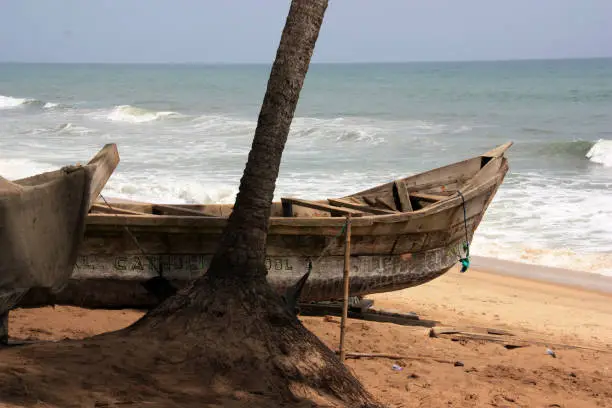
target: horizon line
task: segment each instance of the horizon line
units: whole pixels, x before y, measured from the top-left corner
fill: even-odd
[[[585,60],[597,60],[612,59],[612,56],[594,56],[592,57],[565,57],[533,58],[529,57],[523,58],[496,59],[452,60],[398,60],[364,61],[313,61],[309,65],[357,65],[380,64],[408,64],[431,63],[467,63],[490,62],[511,62],[544,61]],[[201,65],[271,65],[273,62],[228,62],[220,61],[214,62],[194,61],[172,62],[174,61],[156,62],[122,62],[116,61],[112,62],[98,61],[31,61],[9,60],[0,60],[0,64],[11,64],[64,65]]]

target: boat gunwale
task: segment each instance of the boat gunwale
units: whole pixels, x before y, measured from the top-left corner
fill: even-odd
[[[165,226],[185,226],[183,222],[193,226],[224,227],[229,216],[208,217],[198,216],[164,215],[145,214],[141,215],[111,214],[98,214],[94,213],[87,216],[87,225],[153,226],[161,226],[159,220],[166,220]],[[427,217],[448,209],[461,206],[463,202],[458,194],[416,211],[393,214],[375,215],[368,215],[360,217],[353,217],[351,222],[353,226],[370,226],[376,223],[398,223]],[[343,226],[346,221],[345,217],[270,217],[270,225],[280,226],[331,227]],[[486,181],[471,188],[462,193],[466,202],[483,194],[494,186],[501,184],[501,179],[507,171],[507,166],[504,162],[496,174]],[[177,221],[181,220],[183,225],[172,225],[172,220]]]
[[[193,227],[224,228],[230,216],[205,216],[145,214],[141,215],[123,214],[90,213],[87,217],[87,225],[94,226],[124,226],[186,228]],[[351,222],[354,227],[368,227],[376,223],[387,224],[398,223],[425,218],[446,210],[461,206],[463,201],[459,194],[454,193],[446,199],[434,203],[426,207],[414,211],[400,212],[393,214],[374,214],[357,217],[353,217]],[[470,185],[468,189],[462,192],[463,198],[466,202],[485,193],[492,188],[501,184],[509,168],[507,159],[503,153],[511,146],[512,141],[495,148],[484,154],[450,164],[441,168],[479,158],[486,157],[491,152],[499,153],[469,179],[473,179],[478,173],[497,160],[503,161],[495,173],[485,180],[475,185]],[[345,216],[335,217],[286,217],[272,216],[269,221],[269,226],[314,227],[342,227],[346,221]],[[153,203],[135,202],[139,204],[155,204]],[[379,187],[389,183],[382,183]],[[368,191],[378,188],[374,187]]]

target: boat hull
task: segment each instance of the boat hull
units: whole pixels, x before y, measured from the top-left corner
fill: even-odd
[[[158,271],[163,271],[163,276],[177,289],[206,273],[212,255],[180,254],[149,257],[142,255],[120,256],[80,256],[71,279],[63,290],[55,294],[45,291],[32,291],[21,301],[21,306],[28,307],[50,304],[59,304],[93,308],[150,308],[159,303],[159,299],[145,289],[143,284],[160,276]],[[451,246],[418,253],[390,256],[352,256],[350,262],[350,296],[358,296],[418,286],[442,275],[457,263],[462,244],[458,243]],[[344,256],[331,256],[319,258],[288,256],[266,257],[267,278],[272,287],[281,294],[290,286],[294,285],[307,271],[311,261],[313,269],[301,294],[301,301],[320,301],[340,299],[343,295],[343,278]]]

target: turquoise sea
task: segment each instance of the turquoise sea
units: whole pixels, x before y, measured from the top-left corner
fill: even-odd
[[[510,139],[516,142],[509,154],[511,170],[476,234],[472,248],[474,254],[612,275],[612,59],[380,64],[314,64],[309,72],[285,152],[276,194],[315,199],[346,194],[403,176],[477,155]],[[10,180],[89,158],[105,143],[117,142],[123,160],[104,191],[105,195],[161,202],[232,202],[245,164],[269,72],[269,65],[116,65],[0,64],[0,174]]]

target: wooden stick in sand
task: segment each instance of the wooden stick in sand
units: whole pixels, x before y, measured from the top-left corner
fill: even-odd
[[[409,360],[429,360],[434,361],[439,363],[454,364],[456,363],[456,361],[441,359],[429,356],[415,356],[395,354],[379,353],[364,353],[353,352],[349,353],[346,353],[346,358],[358,359],[363,358],[383,358],[387,359],[400,360],[404,359]]]
[[[341,328],[339,349],[340,355],[340,360],[344,363],[346,352],[344,346],[346,323],[348,312],[349,286],[350,256],[351,225],[351,214],[346,215],[345,247],[344,271],[343,275],[344,283],[344,291],[343,306],[340,329]]]

